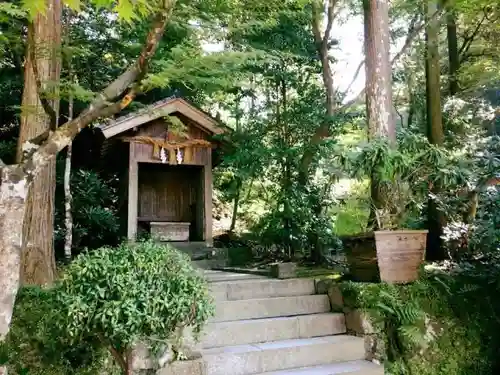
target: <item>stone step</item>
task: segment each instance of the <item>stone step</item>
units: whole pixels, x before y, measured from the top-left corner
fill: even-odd
[[[157,375],[206,375],[205,364],[201,358],[197,360],[181,361],[176,361],[172,363],[167,365],[156,372],[152,371]]]
[[[281,280],[256,278],[255,277],[248,280],[235,282],[231,280],[231,282],[224,281],[222,282],[214,282],[211,287],[217,300],[233,300],[254,299],[274,297],[302,296],[315,294],[315,289],[314,280],[310,279],[295,279]]]
[[[210,323],[206,326],[201,343],[204,348],[210,348],[285,340],[291,339],[308,338],[341,334],[346,332],[345,319],[344,314],[323,313],[323,314],[302,315],[300,316],[245,320],[226,322]]]
[[[223,282],[229,282],[233,283],[236,281],[248,280],[269,279],[265,277],[260,275],[237,273],[228,272],[213,270],[203,270],[203,275],[208,282],[216,284]]]
[[[384,375],[384,369],[383,367],[367,361],[360,360],[322,366],[318,366],[305,368],[287,370],[263,373],[258,375],[337,375],[341,374],[346,375]]]
[[[196,260],[192,261],[192,265],[196,268],[204,270],[208,270],[216,268],[220,268],[226,266],[227,262],[227,260],[223,259],[203,259],[201,260]]]
[[[348,361],[362,360],[365,356],[364,339],[358,337],[343,335],[316,338],[288,340],[249,345],[230,346],[219,348],[206,349],[202,351],[206,367],[206,375],[250,375],[282,370],[323,365]]]
[[[232,301],[220,301],[216,303],[216,308],[215,317],[209,322],[219,322],[278,317],[282,317],[330,312],[330,304],[328,296],[324,295],[309,295],[307,296],[299,296],[242,300]]]

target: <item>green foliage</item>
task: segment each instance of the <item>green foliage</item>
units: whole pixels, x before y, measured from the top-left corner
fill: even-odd
[[[52,289],[24,288],[17,298],[12,327],[6,343],[0,350],[0,363],[7,363],[11,374],[22,375],[30,374],[45,375],[89,375],[103,371],[110,374],[116,373],[117,367],[111,367],[108,351],[112,345],[124,358],[131,345],[139,340],[168,341],[175,345],[180,338],[175,335],[178,329],[187,326],[193,327],[195,333],[199,333],[204,323],[214,311],[206,283],[191,265],[188,257],[172,248],[159,245],[153,242],[142,242],[134,245],[122,245],[117,248],[102,248],[91,253],[82,254],[63,271],[61,278]]]
[[[115,187],[116,181],[112,180],[106,181],[95,172],[84,170],[74,170],[71,177],[73,229],[73,250],[76,255],[85,249],[92,250],[107,245],[117,245],[119,241],[118,198]],[[57,175],[55,217],[55,239],[56,253],[62,260],[65,234],[65,215],[63,182],[64,164],[61,160],[57,167]]]
[[[371,202],[374,206],[379,228],[389,229],[403,226],[408,219],[408,212],[420,203],[408,183],[406,177],[411,175],[410,170],[414,173],[414,154],[407,154],[384,138],[381,138],[372,140],[364,145],[350,156],[346,158],[339,156],[340,162],[348,171],[352,171],[352,176],[362,180],[372,178],[378,182],[379,190],[382,192],[383,198],[380,202]]]
[[[379,182],[381,191],[386,198],[383,202],[385,206],[376,208],[382,227],[397,227],[418,225],[418,219],[430,198],[436,201],[441,209],[450,215],[462,206],[456,201],[450,200],[452,196],[459,196],[459,192],[477,184],[477,181],[491,178],[498,163],[495,153],[475,153],[474,159],[461,153],[452,152],[445,148],[430,144],[425,137],[406,131],[400,131],[397,144],[392,145],[385,139],[376,139],[355,147],[347,152],[343,148],[336,152],[335,159],[340,166],[352,177],[362,180],[375,176]],[[430,194],[433,187],[438,187],[439,194]],[[485,158],[477,155],[487,155]]]
[[[16,302],[11,328],[0,359],[0,363],[7,363],[9,370],[9,374],[20,375],[93,375],[104,368],[106,356],[101,346],[97,341],[90,339],[83,339],[76,344],[71,344],[60,327],[56,322],[61,320],[59,305],[53,289],[41,289],[37,287],[27,287],[20,290]]]
[[[129,0],[120,0],[116,1],[108,0],[94,0],[87,2],[99,8],[110,9],[116,12],[124,21],[129,22],[138,19],[147,15],[163,3],[159,1],[152,4],[150,1],[140,0],[133,1]],[[1,7],[7,9],[12,15],[21,16],[27,15],[31,20],[39,13],[45,13],[47,4],[44,0],[22,0],[20,6],[18,5],[10,7]],[[81,7],[82,5],[80,0],[65,0],[63,3],[75,11],[81,11]]]
[[[102,340],[110,345],[123,355],[131,345],[139,340],[158,339],[169,339],[179,326],[192,326],[197,334],[207,319],[212,315],[213,309],[207,285],[203,279],[192,266],[187,256],[171,247],[148,241],[135,244],[123,244],[116,248],[104,248],[78,256],[66,269],[57,288],[57,298],[62,311],[64,332],[76,343],[84,336]]]
[[[256,217],[248,225],[271,257],[280,258],[294,256],[307,257],[313,253],[312,249],[334,242],[331,217],[324,214],[332,202],[329,192],[335,178],[324,172],[306,183],[299,181],[301,173],[301,158],[310,147],[310,137],[320,123],[328,122],[332,136],[341,133],[346,118],[342,116],[326,118],[324,89],[318,79],[321,69],[311,28],[311,12],[309,7],[303,7],[295,1],[286,2],[265,22],[248,22],[246,17],[242,17],[242,23],[232,24],[228,36],[231,47],[237,50],[256,50],[265,58],[250,60],[242,67],[249,77],[244,88],[227,93],[223,102],[234,117],[236,130],[233,136],[234,149],[225,155],[224,172],[220,174],[219,187],[228,193],[223,195],[228,201],[242,195],[240,202],[242,217]],[[317,147],[318,158],[313,160],[313,169],[323,169],[335,143],[333,139]]]
[[[482,194],[479,197],[481,204],[474,222],[469,246],[470,246],[473,254],[485,254],[498,253],[500,250],[500,192],[498,187],[490,187]]]
[[[318,214],[317,210],[320,193],[312,189],[305,191],[298,186],[293,186],[284,194],[277,197],[277,209],[270,211],[267,215],[263,215],[257,224],[252,227],[252,231],[261,244],[269,249],[269,253],[276,259],[285,259],[296,258],[309,259],[312,246],[328,246],[338,247],[338,238],[333,232],[331,218],[325,215]]]
[[[22,9],[11,3],[2,1],[1,3],[0,1],[0,20],[4,21],[4,16],[10,17],[23,18],[27,15],[26,14],[25,10]],[[5,18],[6,21],[9,18]]]
[[[340,284],[347,307],[364,309],[370,317],[378,339],[384,342],[385,349],[382,354],[387,374],[396,375],[414,374],[425,375],[438,375],[457,374],[461,375],[494,374],[498,362],[497,353],[500,342],[497,333],[500,327],[498,317],[500,307],[495,297],[498,292],[499,268],[492,263],[474,265],[465,263],[458,267],[459,272],[433,273],[425,273],[421,279],[414,284],[403,286],[346,282]]]
[[[7,164],[11,164],[14,161],[15,157],[17,142],[14,140],[10,140],[8,141],[0,141],[0,160]]]
[[[339,181],[339,189],[345,188],[347,191],[343,193],[337,193],[336,197],[337,203],[329,210],[329,214],[334,217],[334,231],[337,236],[349,235],[354,235],[362,233],[366,231],[368,221],[370,212],[369,179],[362,182],[344,179]],[[334,195],[336,194],[334,190]]]

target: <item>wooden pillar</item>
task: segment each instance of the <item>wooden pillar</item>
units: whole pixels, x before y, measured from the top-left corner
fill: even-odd
[[[134,143],[130,141],[129,146],[129,159],[128,182],[128,225],[127,236],[129,241],[136,241],[137,237],[138,198],[138,162],[136,161]]]
[[[204,226],[205,234],[204,232],[205,241],[208,246],[213,246],[212,221],[212,192],[213,188],[212,177],[212,152],[211,148],[206,148],[207,155],[206,162],[204,166],[204,181],[203,185],[204,191],[204,213],[205,215]]]

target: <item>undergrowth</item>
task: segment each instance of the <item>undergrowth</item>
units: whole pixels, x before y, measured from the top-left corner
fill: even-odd
[[[61,327],[57,323],[60,318],[53,290],[36,287],[26,287],[20,290],[16,302],[11,328],[5,344],[2,348],[0,358],[0,363],[8,364],[10,375],[91,375],[99,373],[103,368],[108,356],[99,343],[88,338],[84,339],[76,345],[70,342],[63,333]],[[109,367],[107,373],[111,375],[113,370]]]
[[[500,267],[469,264],[450,273],[426,273],[419,281],[407,286],[397,286],[385,284],[368,284],[345,282],[341,284],[346,306],[365,310],[371,318],[378,340],[382,341],[385,349],[381,355],[386,367],[386,374],[397,375],[485,375],[498,373],[500,360],[498,354],[500,347],[500,302],[497,297],[500,291]]]

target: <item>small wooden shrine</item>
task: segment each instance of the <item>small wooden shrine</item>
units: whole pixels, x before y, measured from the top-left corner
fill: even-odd
[[[214,140],[214,136],[223,134],[226,130],[215,119],[181,98],[173,97],[161,101],[139,111],[117,119],[111,123],[99,126],[107,143],[114,143],[113,151],[116,168],[125,169],[127,202],[127,235],[129,240],[135,241],[139,233],[146,232],[162,241],[181,242],[203,242],[209,246],[213,243],[212,234],[212,170],[215,151],[220,144]]]

